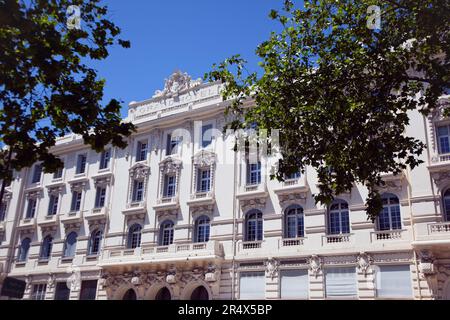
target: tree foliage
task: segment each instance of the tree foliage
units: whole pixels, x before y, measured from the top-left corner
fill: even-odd
[[[417,110],[425,114],[436,108],[439,96],[448,90],[449,81],[450,33],[450,0],[349,0],[329,1],[309,0],[300,5],[286,0],[281,11],[271,10],[269,17],[281,24],[281,31],[272,33],[269,38],[257,47],[256,52],[260,59],[261,73],[248,73],[245,62],[238,54],[216,65],[205,77],[210,80],[220,80],[225,83],[224,98],[234,101],[227,111],[230,120],[227,126],[236,129],[254,124],[263,129],[280,129],[281,159],[277,171],[272,177],[282,180],[285,175],[311,166],[317,170],[319,182],[319,193],[314,195],[316,201],[328,204],[337,195],[350,190],[355,183],[361,183],[367,187],[369,192],[366,204],[368,216],[373,220],[382,208],[379,187],[383,185],[382,174],[389,172],[397,174],[408,167],[413,168],[422,162],[419,157],[425,147],[424,143],[404,134],[412,112]],[[379,29],[368,28],[368,22],[374,13],[367,9],[372,5],[380,6],[381,24]],[[246,108],[243,104],[250,97],[254,98],[254,107]]]
[[[0,179],[7,181],[11,179],[11,170],[30,166],[37,161],[41,161],[46,172],[52,172],[62,165],[61,160],[49,152],[50,148],[55,145],[55,140],[71,132],[83,136],[84,142],[97,151],[101,151],[108,143],[121,148],[126,146],[125,137],[129,136],[135,127],[130,123],[122,123],[120,113],[121,104],[115,98],[102,106],[103,92],[105,81],[99,78],[96,70],[88,66],[89,61],[107,59],[109,46],[117,44],[127,49],[131,43],[118,38],[121,29],[108,19],[108,8],[100,4],[100,0],[29,0],[25,1],[11,0],[0,0],[0,142],[6,147],[0,154]],[[71,28],[67,23],[73,13],[68,10],[71,5],[79,6],[81,28]]]

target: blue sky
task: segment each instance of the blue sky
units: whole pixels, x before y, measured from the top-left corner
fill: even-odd
[[[111,0],[105,2],[110,10],[109,18],[122,28],[122,38],[131,41],[131,49],[124,49],[118,46],[110,49],[110,56],[105,60],[94,64],[101,78],[106,78],[105,99],[118,98],[124,101],[123,115],[127,114],[127,106],[130,101],[140,101],[151,97],[156,89],[163,89],[164,81],[174,70],[179,69],[190,74],[194,78],[203,77],[204,73],[210,70],[213,63],[218,62],[234,54],[240,53],[249,63],[249,70],[257,70],[257,58],[254,52],[257,45],[268,38],[271,31],[277,29],[277,23],[267,18],[271,8],[281,8],[282,0],[165,0]]]

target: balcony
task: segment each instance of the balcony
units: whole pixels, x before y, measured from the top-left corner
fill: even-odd
[[[425,225],[418,226],[418,230],[416,240],[412,243],[414,247],[420,247],[441,249],[447,251],[450,246],[450,222],[432,222]]]
[[[288,238],[284,239],[279,239],[279,248],[292,247],[298,247],[303,245],[304,243],[305,238]]]
[[[322,236],[322,246],[335,244],[346,243],[348,243],[347,244],[351,242],[351,234],[335,234],[331,235],[326,235]]]
[[[62,216],[61,217],[60,219],[63,224],[81,224],[83,221],[83,211],[73,211],[75,212],[70,212]]]
[[[38,225],[42,228],[50,228],[55,227],[58,225],[59,221],[59,216],[56,214],[52,215],[46,215],[44,218],[44,220],[38,222]]]
[[[36,218],[23,218],[25,219],[21,219],[17,228],[20,230],[31,229],[35,228],[36,226]]]
[[[149,264],[153,264],[173,262],[173,263],[178,262],[183,263],[188,260],[218,259],[223,257],[223,249],[221,245],[218,241],[210,241],[203,243],[173,244],[166,246],[144,246],[133,249],[117,249],[105,250],[100,259],[99,265],[102,267],[124,265]]]
[[[384,231],[379,231],[371,232],[371,241],[373,242],[384,241],[388,241],[403,240],[402,234],[404,230],[388,230]]]
[[[199,206],[212,205],[216,202],[215,201],[214,193],[210,191],[206,192],[198,192],[191,194],[190,198],[191,199],[186,202],[190,206]]]
[[[239,200],[245,200],[259,198],[264,198],[268,196],[267,188],[266,183],[262,182],[263,183],[255,184],[247,184],[243,186],[241,186],[238,192],[237,197]]]
[[[440,223],[429,223],[428,226],[429,235],[442,235],[449,236],[450,238],[450,222],[444,222]]]
[[[101,208],[93,208],[89,214],[85,215],[85,219],[89,221],[89,222],[94,221],[105,221],[107,217],[108,213],[108,208],[104,207],[99,207]]]
[[[153,207],[156,211],[175,210],[179,208],[179,201],[178,196],[174,196],[172,197],[162,197],[157,199],[157,204],[154,206]]]
[[[133,216],[138,215],[142,216],[146,214],[147,210],[146,200],[145,199],[141,201],[136,201],[128,202],[125,209],[121,212],[126,216]]]

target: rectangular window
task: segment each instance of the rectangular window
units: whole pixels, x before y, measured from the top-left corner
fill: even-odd
[[[172,134],[168,134],[167,137],[166,155],[169,155],[178,154],[181,146],[182,138],[183,137],[179,136],[174,137]]]
[[[210,184],[211,180],[210,173],[211,173],[210,169],[200,169],[198,170],[197,187],[197,192],[206,192],[210,191]]]
[[[245,300],[260,300],[265,298],[265,276],[264,272],[246,272],[244,273],[240,273],[240,280],[239,285],[240,299]]]
[[[247,165],[247,185],[256,185],[261,183],[261,162],[259,161],[256,163],[252,163],[248,162]]]
[[[100,169],[105,169],[109,167],[109,164],[111,155],[111,151],[109,148],[101,153],[100,165]]]
[[[450,126],[446,125],[447,126],[440,126],[437,128],[438,142],[439,153],[441,154],[445,154],[450,153],[450,133],[449,128]]]
[[[176,193],[176,176],[174,175],[165,175],[164,192],[163,196],[167,198],[171,197],[174,197]]]
[[[300,172],[294,172],[296,173],[292,173],[288,175],[286,175],[285,179],[288,180],[294,180],[299,179],[301,175]]]
[[[7,207],[7,203],[4,201],[3,200],[0,206],[0,221],[4,221],[6,219]]]
[[[55,295],[55,300],[69,300],[70,296],[70,289],[67,285],[66,282],[59,282],[56,284]]]
[[[34,166],[34,169],[31,183],[36,183],[40,182],[42,171],[42,165],[38,164]]]
[[[280,284],[281,299],[308,299],[309,287],[308,282],[309,284],[308,275],[308,270],[282,270],[281,273],[281,286]]]
[[[381,298],[412,298],[412,294],[411,273],[409,265],[387,265],[385,266],[379,266],[379,271],[376,272],[376,278],[377,296]]]
[[[133,202],[139,202],[143,200],[144,188],[144,182],[139,180],[134,180],[133,184],[132,201]]]
[[[48,214],[49,216],[58,214],[57,213],[58,205],[58,195],[50,195],[49,206],[48,210]]]
[[[87,155],[85,154],[80,154],[79,156],[78,154],[77,161],[76,174],[80,174],[85,173],[86,167]]]
[[[37,203],[37,200],[32,198],[30,198],[29,200],[28,198],[28,203],[27,207],[26,218],[29,219],[33,218],[35,215]]]
[[[97,284],[97,280],[84,280],[86,281],[82,281],[80,295],[80,300],[95,300],[96,298]]]
[[[81,204],[81,196],[82,196],[81,192],[77,191],[73,191],[72,194],[71,211],[72,212],[77,212],[80,210]]]
[[[145,161],[147,158],[148,142],[146,141],[139,141],[137,144],[137,150],[136,157],[136,161]]]
[[[34,284],[33,287],[31,298],[33,300],[45,300],[46,286],[46,284]]]
[[[325,278],[326,298],[357,298],[357,284],[356,271],[355,267],[338,267],[334,268],[327,268],[325,271]]]
[[[63,170],[63,168],[58,168],[53,175],[53,179],[58,179],[62,178]]]
[[[201,144],[202,148],[206,148],[207,147],[211,144],[212,140],[212,128],[213,128],[212,124],[207,124],[209,125],[204,125],[202,126],[201,135]]]
[[[100,208],[104,207],[105,203],[106,193],[106,188],[104,187],[97,187],[96,190],[95,207],[96,208]]]

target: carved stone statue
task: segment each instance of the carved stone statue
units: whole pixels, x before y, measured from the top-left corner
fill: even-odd
[[[362,271],[364,275],[366,275],[369,268],[373,261],[372,257],[366,253],[362,252],[357,256],[357,263],[358,269]]]
[[[317,278],[322,268],[323,260],[323,259],[316,255],[312,255],[308,260],[309,266],[309,268],[315,277]]]
[[[272,280],[277,274],[278,273],[279,261],[275,259],[271,258],[269,258],[265,263],[266,268],[266,272]]]
[[[165,97],[169,97],[177,94],[182,91],[192,88],[201,84],[202,80],[201,79],[193,80],[191,78],[187,73],[183,73],[177,69],[168,79],[165,80],[165,85],[163,90],[156,90],[153,96],[153,98]]]

